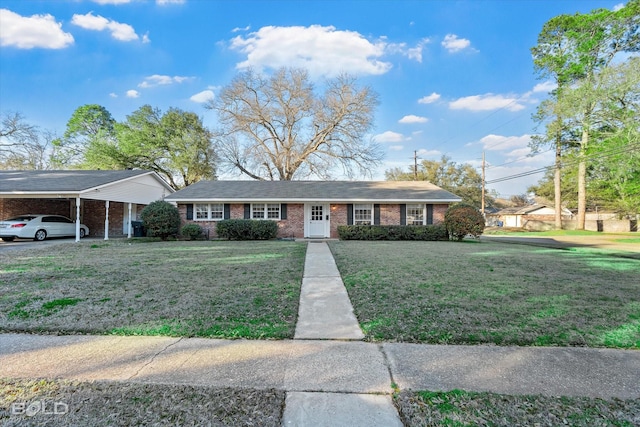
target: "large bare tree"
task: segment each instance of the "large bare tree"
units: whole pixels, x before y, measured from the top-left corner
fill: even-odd
[[[0,169],[10,170],[25,169],[48,169],[50,166],[51,147],[54,136],[52,132],[38,128],[38,127],[29,123],[21,113],[17,112],[7,112],[1,115],[0,124]]]
[[[229,171],[236,171],[258,180],[292,180],[315,176],[327,180],[339,165],[347,176],[370,174],[370,169],[378,164],[382,158],[382,151],[372,139],[365,140],[372,127],[375,108],[378,103],[378,97],[369,87],[359,87],[355,78],[345,75],[325,81],[323,94],[317,94],[306,70],[283,68],[268,76],[249,70],[240,74],[227,86],[223,88],[219,96],[205,107],[217,112],[220,128],[216,135],[217,154]]]

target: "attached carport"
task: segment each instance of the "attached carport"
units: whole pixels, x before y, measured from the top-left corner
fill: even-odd
[[[162,199],[175,191],[164,180],[153,171],[137,170],[119,170],[113,171],[91,170],[58,170],[54,171],[0,171],[0,217],[3,219],[9,216],[30,213],[58,213],[65,205],[64,201],[68,201],[68,215],[76,221],[76,241],[80,240],[81,209],[85,201],[95,204],[97,200],[105,203],[101,213],[92,210],[89,214],[92,221],[104,221],[104,239],[108,241],[110,220],[109,215],[111,203],[121,203],[125,207],[123,222],[127,237],[131,237],[132,206],[147,205],[154,201]],[[18,210],[36,206],[43,212],[23,212]],[[47,208],[59,210],[57,212],[46,212]]]

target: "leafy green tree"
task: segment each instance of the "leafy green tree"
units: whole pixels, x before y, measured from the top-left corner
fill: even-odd
[[[415,175],[413,169],[405,171],[400,168],[393,168],[385,171],[385,179],[391,181],[412,181],[417,175],[417,180],[422,181],[428,181],[461,197],[464,203],[471,205],[477,208],[481,208],[482,186],[482,176],[478,173],[474,167],[467,163],[461,164],[451,161],[451,157],[443,156],[439,161],[431,160],[423,160],[418,164],[417,173]],[[493,196],[485,194],[485,205],[492,206],[495,200]]]
[[[87,152],[101,146],[114,143],[116,121],[105,107],[95,104],[89,104],[77,108],[67,123],[66,129],[62,137],[53,141],[53,155],[54,163],[60,167],[91,167],[86,161]]]
[[[616,11],[601,9],[595,10],[588,14],[563,15],[553,18],[545,24],[537,45],[532,50],[537,71],[543,76],[553,76],[559,87],[554,95],[557,104],[547,110],[546,118],[550,119],[545,137],[535,143],[552,141],[556,146],[556,166],[558,170],[559,158],[563,143],[562,136],[567,128],[571,129],[570,133],[578,138],[571,143],[577,143],[579,147],[578,178],[577,188],[578,198],[578,229],[584,229],[587,194],[587,158],[590,145],[600,142],[594,138],[594,131],[598,126],[593,116],[598,98],[593,96],[601,85],[602,71],[607,69],[620,52],[636,52],[640,50],[640,37],[638,30],[640,23],[640,0],[630,0],[624,7]],[[568,97],[576,100],[574,86],[580,81],[582,100],[574,109],[562,108],[569,103],[562,100]],[[566,126],[567,119],[579,122],[578,126]],[[559,180],[556,178],[556,193],[559,187]]]

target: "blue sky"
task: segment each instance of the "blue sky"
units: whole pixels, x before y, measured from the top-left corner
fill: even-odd
[[[85,104],[102,104],[119,121],[146,103],[165,111],[171,106],[198,113],[210,128],[216,127],[215,114],[202,106],[245,67],[268,71],[284,66],[305,67],[317,81],[345,72],[358,76],[360,83],[371,86],[381,97],[372,135],[387,152],[383,165],[372,173],[373,179],[384,179],[385,169],[411,166],[416,149],[420,159],[439,159],[444,153],[458,163],[466,162],[480,168],[483,150],[487,157],[487,181],[549,166],[554,159],[551,151],[531,157],[527,144],[535,129],[530,115],[553,86],[535,76],[530,52],[544,23],[558,14],[586,13],[594,9],[621,7],[621,1],[595,0],[358,1],[340,0],[309,1],[155,0],[0,0],[0,112],[21,112],[29,122],[61,134],[74,109]],[[505,196],[523,193],[543,175],[539,174],[487,186]]]

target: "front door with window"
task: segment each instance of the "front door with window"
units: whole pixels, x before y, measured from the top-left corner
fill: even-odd
[[[306,206],[305,213],[307,229],[306,237],[315,238],[322,238],[329,237],[329,206],[326,204],[311,204]]]

